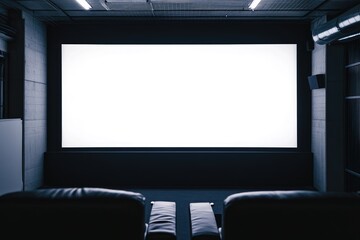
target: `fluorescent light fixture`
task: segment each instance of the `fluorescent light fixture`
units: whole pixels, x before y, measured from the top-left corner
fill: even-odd
[[[352,38],[359,36],[360,36],[360,33],[355,33],[357,34],[353,34],[339,39],[339,41],[341,41]]]
[[[319,44],[326,44],[330,43],[334,41],[342,40],[354,37],[354,36],[358,36],[357,34],[360,23],[360,4],[354,8],[350,10],[336,18],[332,19],[332,20],[320,25],[320,24],[313,29],[312,30],[312,36],[314,41]]]
[[[100,3],[107,11],[112,10],[118,10],[123,9],[123,4],[126,3],[136,3],[134,4],[143,3],[148,3],[146,2],[151,0],[99,0]]]
[[[85,0],[75,0],[86,10],[88,10],[92,8],[90,4]]]
[[[352,17],[339,23],[339,27],[343,28],[353,24],[357,22],[360,22],[360,15],[356,15],[355,17]]]
[[[332,28],[327,31],[329,35],[335,34],[335,33],[339,32],[339,29],[336,27],[334,27]]]
[[[322,39],[328,36],[327,32],[325,31],[326,32],[322,32],[318,34],[319,39]]]
[[[261,1],[262,0],[253,0],[249,7],[250,9],[254,11],[257,6]]]
[[[333,27],[330,29],[322,32],[314,36],[313,37],[313,38],[315,42],[319,40],[319,39],[323,39],[328,37],[340,31],[339,30],[336,26],[334,27]]]
[[[319,39],[318,35],[314,35],[313,38],[314,42],[317,42]]]

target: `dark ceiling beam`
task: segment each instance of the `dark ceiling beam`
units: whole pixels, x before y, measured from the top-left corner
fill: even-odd
[[[29,11],[29,10],[25,8],[25,7],[13,0],[1,0],[0,2],[0,6],[2,6],[6,8],[19,9],[25,11]]]
[[[323,2],[319,4],[314,8],[302,17],[306,18],[307,17],[311,14],[316,11],[321,7],[328,2],[330,1],[328,0],[324,0]]]
[[[70,15],[67,14],[66,11],[65,11],[58,6],[50,0],[45,0],[45,2],[46,2],[51,6],[58,11],[62,12],[69,20],[73,21],[73,20]]]
[[[3,6],[4,8],[11,9],[16,9],[33,14],[35,11],[32,10],[25,7],[14,0],[1,0],[0,2],[0,6]],[[72,18],[64,11],[50,0],[43,0],[51,6],[56,10],[62,12],[68,19],[72,21]]]

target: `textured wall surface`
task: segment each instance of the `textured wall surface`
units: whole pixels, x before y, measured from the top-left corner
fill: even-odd
[[[46,150],[46,95],[47,73],[46,58],[46,29],[45,25],[27,13],[23,13],[23,17],[25,21],[25,69],[24,94],[25,96],[24,111],[24,181],[26,190],[37,188],[43,184],[43,165],[44,153]]]
[[[325,191],[326,187],[326,94],[325,87],[321,89],[313,89],[312,92],[312,136],[311,134],[312,149],[314,161],[314,185],[318,190]],[[312,75],[321,74],[325,74],[326,70],[326,45],[317,45],[316,43],[312,55]]]

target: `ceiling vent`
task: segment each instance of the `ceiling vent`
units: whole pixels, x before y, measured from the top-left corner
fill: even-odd
[[[340,40],[344,40],[359,36],[360,36],[360,5],[357,6],[342,14],[336,18],[329,21],[323,24],[316,26],[312,29],[312,33],[313,39],[315,43],[323,45],[324,44],[328,44],[334,41]]]

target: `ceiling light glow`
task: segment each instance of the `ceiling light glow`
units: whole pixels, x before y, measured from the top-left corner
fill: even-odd
[[[88,10],[92,8],[90,4],[85,0],[75,0],[86,10]]]
[[[334,27],[330,29],[327,31],[331,34],[333,34],[339,32],[339,29],[336,27]]]
[[[314,34],[313,39],[316,43],[319,39],[320,38],[316,35],[315,36]]]
[[[353,34],[339,39],[339,41],[341,41],[352,38],[359,36],[360,36],[360,33],[355,33],[357,34]]]
[[[262,0],[253,0],[249,7],[250,9],[254,11],[255,9],[261,1]]]
[[[339,23],[339,25],[342,29],[343,28],[347,26],[351,25],[357,22],[360,22],[360,15],[356,15],[358,16],[352,17]]]

